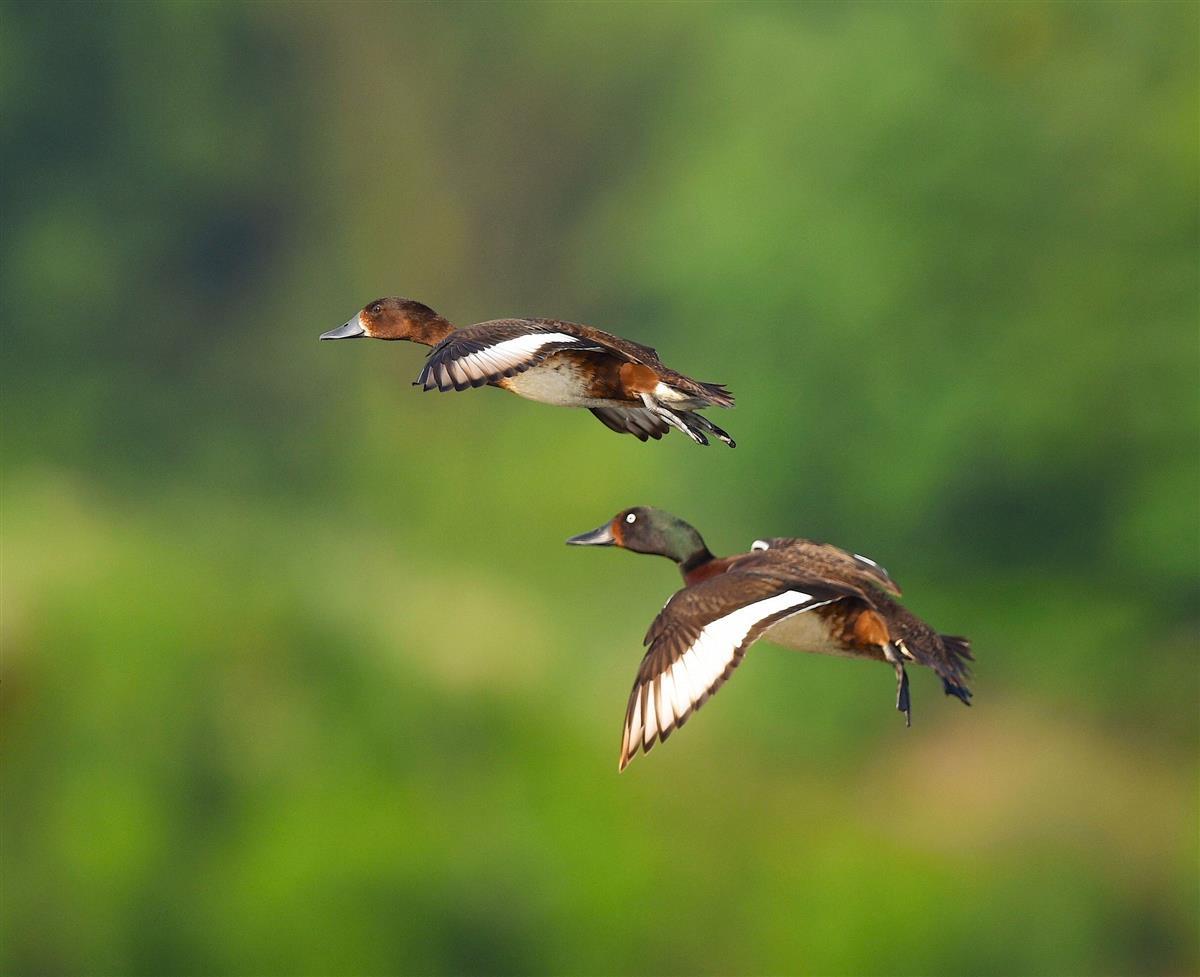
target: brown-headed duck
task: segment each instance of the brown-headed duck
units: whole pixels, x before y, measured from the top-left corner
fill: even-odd
[[[492,320],[460,329],[422,303],[393,296],[369,303],[344,325],[320,335],[322,340],[358,338],[405,340],[433,347],[415,383],[424,390],[459,391],[484,385],[496,386],[531,400],[552,405],[587,408],[611,430],[636,436],[639,440],[660,439],[672,426],[703,446],[711,435],[733,448],[735,440],[697,411],[711,406],[732,407],[735,399],[722,384],[700,382],[664,366],[655,350],[589,326],[556,320],[535,318]]]

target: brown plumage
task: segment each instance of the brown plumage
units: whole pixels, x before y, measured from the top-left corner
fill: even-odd
[[[686,721],[730,676],[751,644],[761,638],[798,650],[887,662],[897,675],[897,708],[911,721],[906,661],[929,667],[942,679],[944,691],[969,705],[971,694],[966,685],[971,654],[967,639],[941,635],[893,599],[901,592],[886,570],[870,559],[827,544],[802,539],[776,538],[756,541],[750,552],[723,558],[713,557],[693,527],[663,511],[639,506],[618,514],[608,525],[568,541],[583,545],[616,545],[639,552],[666,556],[679,564],[686,586],[671,597],[646,633],[644,654],[627,706],[620,761],[622,770],[639,749],[646,752]]]
[[[894,596],[900,596],[902,592],[899,586],[890,576],[885,568],[869,558],[854,554],[833,545],[800,538],[776,537],[757,540],[751,545],[751,553],[767,551],[781,561],[790,561],[813,572],[832,579],[840,580],[860,586],[875,586]]]
[[[459,391],[486,385],[496,386],[531,400],[561,406],[588,408],[609,429],[633,435],[641,440],[659,439],[673,426],[699,444],[707,444],[710,435],[733,447],[732,438],[697,411],[712,406],[733,407],[733,396],[720,384],[699,382],[664,365],[654,349],[589,326],[552,319],[498,319],[459,329],[425,305],[398,297],[372,302],[342,327],[322,335],[323,339],[366,337],[412,341],[433,347],[415,383],[424,390]]]

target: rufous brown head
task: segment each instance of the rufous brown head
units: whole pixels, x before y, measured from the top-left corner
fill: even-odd
[[[368,304],[342,326],[324,333],[319,338],[323,340],[361,338],[372,338],[384,340],[407,340],[430,346],[441,340],[452,328],[446,320],[429,307],[417,301],[400,297],[379,298]]]

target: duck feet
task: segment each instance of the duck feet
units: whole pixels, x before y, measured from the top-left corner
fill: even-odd
[[[898,686],[896,706],[897,710],[904,713],[906,720],[906,727],[911,727],[911,708],[908,677],[903,664],[897,661],[894,666],[897,674]]]
[[[645,407],[669,425],[681,431],[698,444],[706,446],[710,443],[697,424],[689,423],[689,418],[694,418],[698,415],[685,413],[677,414],[664,406],[648,393],[642,393],[641,397]]]

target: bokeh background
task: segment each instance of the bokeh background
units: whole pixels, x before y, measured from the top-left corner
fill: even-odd
[[[0,15],[3,182],[3,821],[0,956],[6,974],[1188,974],[1197,972],[1200,434],[1198,300],[1198,9],[1195,4],[488,4],[392,5],[5,5]],[[682,733],[617,776],[620,725],[646,626],[678,582],[669,562],[561,544],[631,504],[659,504],[695,522],[720,553],[765,534],[809,535],[875,556],[902,582],[914,611],[975,641],[977,706],[968,711],[916,674],[914,728],[903,729],[890,670],[756,647],[734,679]],[[740,441],[737,450],[616,437],[585,413],[539,407],[492,390],[421,396],[410,387],[424,351],[407,344],[319,344],[315,337],[385,293],[418,297],[461,324],[519,313],[582,320],[656,346],[674,367],[732,386],[740,404],[718,418]]]

